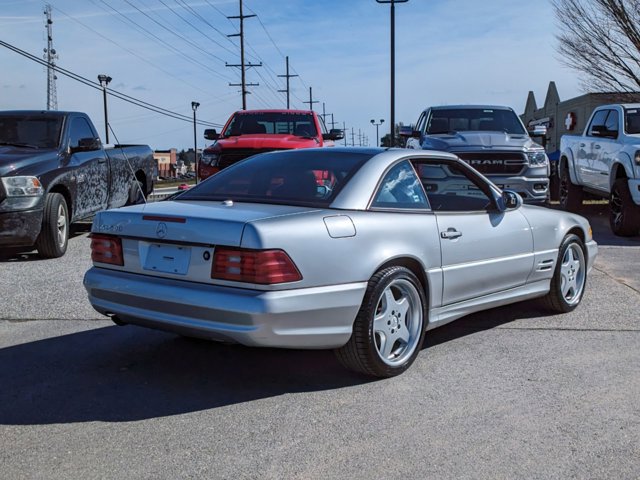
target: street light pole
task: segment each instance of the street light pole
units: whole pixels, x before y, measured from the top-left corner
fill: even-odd
[[[194,149],[195,171],[195,183],[198,184],[198,176],[199,172],[198,165],[197,146],[196,123],[196,110],[200,105],[198,102],[192,101],[191,104],[193,112],[193,120],[194,142]]]
[[[390,45],[390,123],[391,121],[390,130],[390,145],[391,147],[395,146],[395,3],[405,3],[409,0],[376,0],[377,3],[384,4],[390,4],[390,34],[391,38]]]
[[[379,130],[379,126],[384,123],[384,119],[380,119],[379,123],[376,123],[374,119],[372,119],[371,118],[370,123],[376,126],[376,146],[380,146]]]
[[[107,85],[112,81],[112,77],[104,74],[101,74],[97,77],[103,90],[104,115],[105,129],[105,143],[109,145],[109,135],[107,105],[107,93],[106,89]]]

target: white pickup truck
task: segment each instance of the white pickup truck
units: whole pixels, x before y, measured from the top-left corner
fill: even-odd
[[[610,225],[613,232],[620,236],[634,236],[640,232],[640,104],[614,104],[600,106],[594,110],[583,135],[562,135],[560,146],[559,177],[559,196],[561,209],[576,211],[581,207],[583,198],[587,194],[610,200]]]

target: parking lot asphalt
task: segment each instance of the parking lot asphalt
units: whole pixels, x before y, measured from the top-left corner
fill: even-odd
[[[13,254],[0,261],[0,469],[3,478],[391,478],[640,478],[640,238],[622,239],[610,234],[603,205],[585,207],[601,251],[590,276],[584,300],[578,309],[566,315],[548,315],[534,301],[482,312],[429,332],[424,350],[409,371],[394,379],[373,381],[344,371],[330,352],[257,349],[192,340],[131,326],[117,327],[90,308],[81,281],[90,264],[87,225],[77,227],[65,257],[42,261],[33,253]]]

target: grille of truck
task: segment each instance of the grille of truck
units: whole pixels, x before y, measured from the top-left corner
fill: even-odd
[[[227,152],[222,152],[218,161],[218,165],[221,169],[229,166],[239,161],[254,155],[261,153],[270,152],[278,149],[237,149]]]
[[[527,161],[525,155],[520,152],[461,152],[456,154],[462,159],[484,175],[507,175],[511,176],[520,174],[524,170],[527,165]]]

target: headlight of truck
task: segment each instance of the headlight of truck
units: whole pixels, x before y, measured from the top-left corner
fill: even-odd
[[[201,160],[203,164],[213,166],[218,166],[219,156],[218,154],[203,154]]]
[[[16,176],[14,177],[3,177],[1,178],[7,197],[38,196],[43,195],[44,191],[40,182],[36,177],[30,176]]]
[[[544,151],[531,151],[526,153],[530,166],[546,166],[548,163],[548,157]]]

